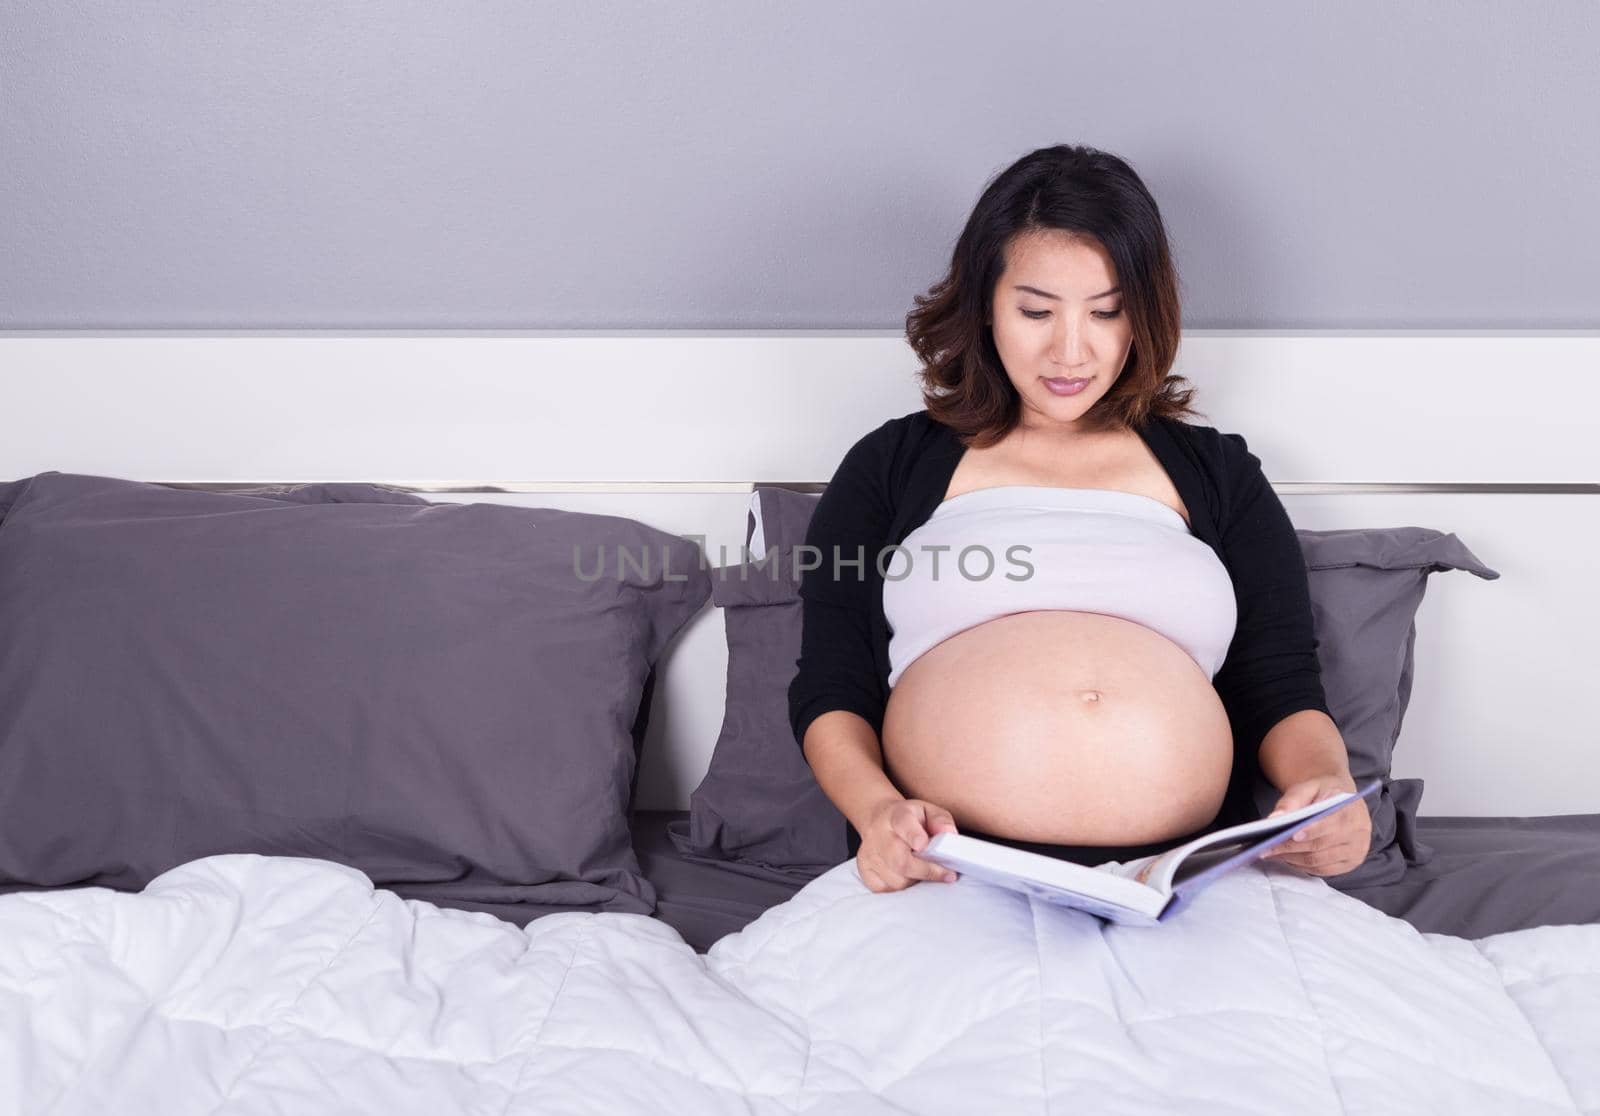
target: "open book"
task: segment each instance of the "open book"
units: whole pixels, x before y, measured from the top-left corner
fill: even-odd
[[[1082,910],[1117,923],[1156,925],[1221,874],[1259,858],[1270,849],[1292,839],[1293,834],[1360,797],[1376,794],[1382,782],[1376,779],[1354,793],[1344,792],[1283,814],[1218,830],[1159,854],[1122,863],[1113,861],[1090,867],[959,834],[937,833],[918,855],[981,882],[1023,892],[1050,903]]]

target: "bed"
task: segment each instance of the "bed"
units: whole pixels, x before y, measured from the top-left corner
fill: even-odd
[[[1059,1111],[1600,1112],[1600,749],[1584,700],[1599,609],[1586,571],[1600,532],[1591,417],[1493,388],[1507,367],[1539,368],[1540,399],[1578,397],[1600,351],[1596,334],[1200,333],[1187,335],[1179,361],[1214,426],[1245,431],[1308,546],[1371,529],[1471,554],[1427,569],[1474,569],[1480,576],[1416,576],[1390,671],[1387,770],[1397,818],[1385,876],[1341,886],[1268,862],[1227,874],[1159,932],[1119,926],[976,883],[872,894],[843,857],[791,853],[824,807],[809,789],[728,744],[751,678],[733,618],[776,617],[787,600],[713,587],[753,536],[785,531],[765,492],[814,493],[864,429],[917,406],[911,355],[895,334],[12,334],[0,339],[15,434],[0,451],[0,1111],[20,1112],[411,1111]],[[664,561],[586,582],[580,608],[561,579],[566,552],[621,538]],[[725,795],[767,780],[739,830]],[[1494,425],[1496,448],[1457,434]]]

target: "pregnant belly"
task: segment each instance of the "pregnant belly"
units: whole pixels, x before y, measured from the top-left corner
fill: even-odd
[[[1070,611],[1035,611],[1004,616],[959,633],[923,654],[901,674],[885,708],[882,742],[886,772],[904,794],[950,809],[957,826],[1013,839],[1062,844],[1127,845],[1156,842],[1197,831],[1217,815],[1229,778],[1233,754],[1230,726],[1219,697],[1200,667],[1181,647],[1149,628],[1117,617]]]

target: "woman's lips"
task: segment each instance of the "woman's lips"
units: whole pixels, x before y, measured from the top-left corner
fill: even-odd
[[[1073,379],[1069,378],[1043,378],[1043,382],[1052,393],[1065,396],[1075,395],[1083,390],[1093,377]]]

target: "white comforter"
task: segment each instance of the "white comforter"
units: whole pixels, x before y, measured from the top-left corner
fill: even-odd
[[[1284,865],[1254,865],[1225,877],[1159,929],[1122,928],[969,881],[873,894],[846,861],[701,958],[667,924],[634,914],[556,914],[521,929],[492,917],[403,900],[356,871],[327,861],[237,854],[200,859],[166,872],[139,895],[90,888],[0,897],[0,1113],[258,1113],[1177,1112],[1193,1113],[1600,1112],[1600,925],[1545,927],[1473,941],[1423,933]]]

